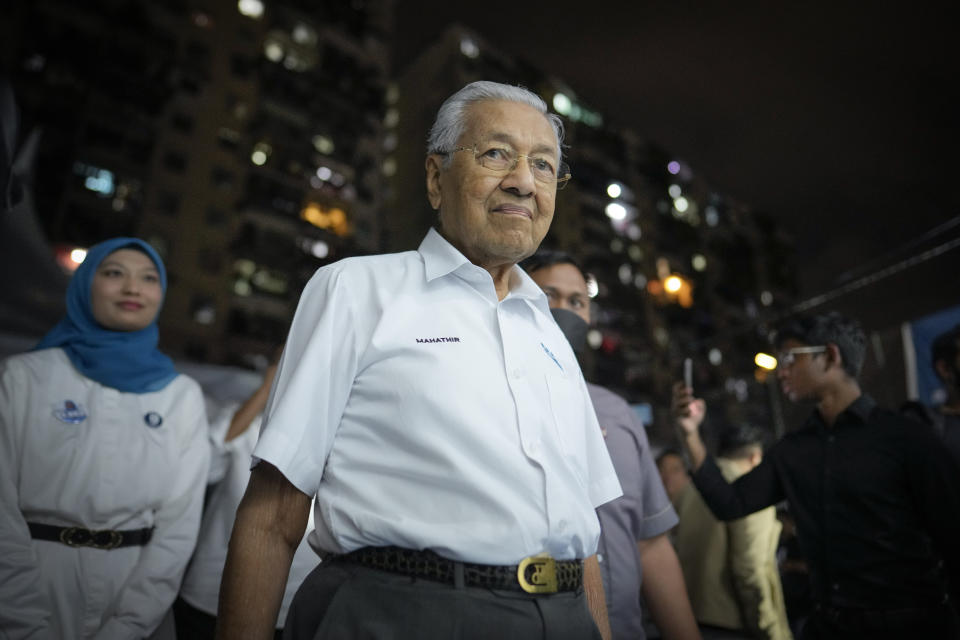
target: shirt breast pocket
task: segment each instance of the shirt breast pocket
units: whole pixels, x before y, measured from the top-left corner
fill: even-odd
[[[585,449],[585,429],[588,428],[584,404],[585,400],[583,393],[576,380],[566,374],[545,375],[550,402],[552,423],[559,447],[568,466],[572,468],[581,484],[586,486]]]

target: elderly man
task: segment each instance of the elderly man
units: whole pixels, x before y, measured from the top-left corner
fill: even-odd
[[[478,81],[463,88],[442,105],[430,134],[426,168],[427,195],[440,220],[415,252],[347,259],[319,270],[303,292],[272,390],[250,484],[239,508],[222,585],[218,638],[270,638],[290,560],[304,530],[311,498],[316,493],[315,528],[309,542],[326,560],[308,577],[292,603],[284,634],[292,638],[584,638],[609,636],[602,586],[595,554],[600,531],[594,508],[620,495],[620,489],[572,350],[550,315],[545,295],[515,264],[535,251],[551,223],[557,186],[564,181],[560,122],[537,96],[518,87]]]
[[[667,534],[677,522],[677,516],[665,492],[652,457],[644,426],[624,399],[603,387],[588,383],[587,387],[610,455],[624,492],[623,496],[600,507],[598,513],[602,529],[599,558],[613,638],[638,640],[646,638],[641,607],[641,594],[662,637],[668,640],[699,638],[677,556]],[[578,354],[585,346],[585,338],[591,319],[591,307],[586,280],[581,267],[569,254],[557,251],[539,251],[521,265],[545,292],[555,319]]]

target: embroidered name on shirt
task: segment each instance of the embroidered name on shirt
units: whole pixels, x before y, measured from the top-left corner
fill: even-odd
[[[453,343],[453,342],[457,343],[461,342],[459,337],[440,337],[438,338],[416,338],[416,343]]]
[[[561,371],[565,371],[559,361],[549,349],[541,341],[541,346],[545,352],[555,363],[559,367]]]

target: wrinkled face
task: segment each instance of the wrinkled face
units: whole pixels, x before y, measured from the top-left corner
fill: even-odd
[[[556,184],[545,185],[536,181],[525,157],[508,174],[497,173],[480,165],[470,150],[450,153],[448,166],[443,166],[445,155],[434,154],[427,157],[427,184],[429,203],[439,211],[441,234],[475,264],[485,267],[515,264],[535,251],[549,228],[554,211]],[[466,127],[457,146],[503,149],[518,154],[548,157],[556,168],[559,164],[556,135],[546,117],[529,105],[508,101],[486,100],[471,104],[466,111]]]
[[[798,353],[793,356],[794,360],[789,364],[783,364],[781,358],[776,371],[783,393],[795,402],[803,400],[818,399],[824,382],[824,375],[826,371],[825,353]],[[788,339],[781,344],[779,351],[785,353],[792,349],[807,346],[794,339]]]
[[[562,263],[540,268],[528,275],[542,288],[548,298],[550,308],[557,308],[569,310],[577,314],[588,324],[590,323],[590,301],[586,281],[578,268],[568,263]]]
[[[163,298],[163,294],[158,271],[152,260],[143,252],[133,249],[119,249],[106,257],[98,266],[91,285],[91,306],[94,317],[102,327],[117,331],[136,331],[148,327],[155,318]]]

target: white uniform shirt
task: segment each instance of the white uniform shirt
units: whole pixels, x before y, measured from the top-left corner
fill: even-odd
[[[237,510],[250,479],[250,459],[259,435],[260,417],[255,418],[244,432],[228,442],[223,441],[231,421],[241,403],[228,403],[211,417],[211,483],[216,485],[209,494],[202,520],[197,546],[181,587],[180,597],[192,606],[212,616],[217,616],[219,591],[229,543]],[[321,560],[307,543],[305,535],[295,553],[289,573],[276,628],[282,628],[292,598],[302,582]],[[313,529],[312,513],[308,522],[307,533]],[[214,467],[221,471],[214,475]]]
[[[509,294],[499,302],[490,273],[471,262],[432,229],[416,252],[346,259],[318,270],[301,297],[266,411],[266,425],[253,455],[276,466],[301,492],[316,496],[316,529],[309,542],[319,551],[342,553],[364,546],[394,545],[414,549],[431,549],[448,558],[470,562],[506,565],[545,551],[559,559],[585,558],[595,552],[600,531],[594,507],[619,496],[621,492],[572,349],[550,315],[545,295],[519,267],[512,269]]]
[[[200,387],[191,379],[181,374],[160,391],[140,394],[123,392],[104,386],[78,373],[62,350],[55,348],[13,356],[0,363],[0,627],[2,638],[113,639],[143,638],[152,632],[172,604],[196,540],[209,459],[206,421]],[[116,530],[156,527],[149,544],[108,550],[69,547],[59,542],[32,540],[26,522]]]

